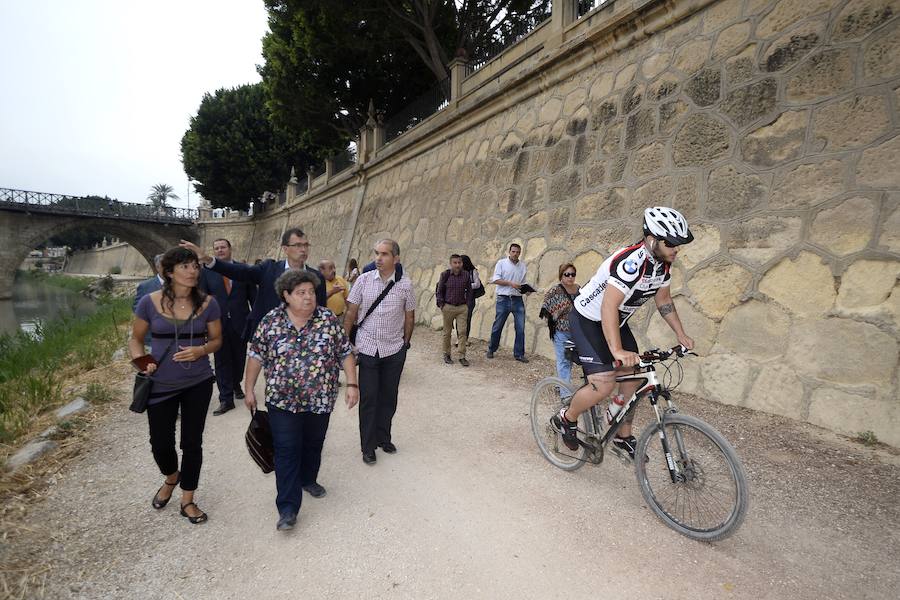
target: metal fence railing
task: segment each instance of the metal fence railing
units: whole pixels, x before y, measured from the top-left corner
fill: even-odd
[[[433,86],[424,94],[385,121],[384,125],[385,133],[385,142],[391,141],[403,133],[414,127],[432,115],[448,106],[450,97],[450,80],[447,78]]]
[[[466,68],[466,76],[471,75],[504,51],[519,42],[538,26],[551,17],[550,11],[503,29],[497,33],[494,39],[474,51]]]
[[[333,158],[333,174],[339,173],[356,165],[356,157],[349,150],[336,154]]]
[[[577,11],[577,17],[580,18],[601,5],[608,4],[615,1],[613,0],[578,0]]]
[[[107,218],[134,221],[142,221],[179,224],[189,224],[198,218],[198,210],[167,206],[155,206],[148,204],[120,202],[114,199],[95,197],[81,197],[13,189],[0,188],[0,209],[14,210]]]

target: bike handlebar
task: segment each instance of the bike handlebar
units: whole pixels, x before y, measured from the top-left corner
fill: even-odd
[[[679,358],[689,355],[697,356],[697,354],[682,345],[677,345],[668,350],[654,349],[646,351],[640,355],[640,362],[634,367],[646,367],[656,363],[664,361],[675,355]],[[614,368],[620,368],[622,365],[622,361],[616,360],[613,363]]]

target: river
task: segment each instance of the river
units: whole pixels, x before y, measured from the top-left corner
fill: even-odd
[[[21,330],[28,332],[33,332],[38,321],[47,321],[65,315],[83,316],[92,313],[96,308],[95,302],[73,291],[45,283],[17,277],[13,290],[13,298],[9,300],[0,300],[0,334],[11,334]]]

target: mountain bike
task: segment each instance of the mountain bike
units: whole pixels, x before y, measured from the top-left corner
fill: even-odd
[[[617,382],[638,381],[641,385],[617,414],[604,433],[604,408],[597,404],[580,415],[577,437],[579,448],[574,451],[568,449],[550,419],[569,403],[577,388],[555,376],[542,379],[535,387],[532,397],[531,412],[532,430],[541,452],[550,463],[563,470],[573,471],[588,463],[601,465],[607,447],[626,463],[633,464],[642,495],[655,514],[669,527],[690,538],[705,541],[722,540],[736,531],[744,520],[749,504],[749,491],[745,471],[733,447],[720,433],[702,420],[678,412],[670,393],[683,379],[683,369],[677,361],[693,353],[680,346],[669,350],[654,349],[643,353],[634,372],[616,377]],[[638,401],[647,398],[654,410],[656,421],[642,431],[637,443],[634,461],[624,452],[609,443],[630,412],[636,409]],[[566,344],[566,356],[574,363],[580,365],[574,343]],[[659,453],[649,451],[653,439],[659,439]],[[662,381],[657,373],[657,364],[663,372]],[[587,376],[583,375],[584,385],[588,385]]]

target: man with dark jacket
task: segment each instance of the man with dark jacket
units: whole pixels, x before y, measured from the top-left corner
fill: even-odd
[[[316,289],[317,305],[327,307],[327,298],[324,278],[319,271],[306,265],[310,244],[304,232],[299,228],[287,228],[282,236],[282,251],[287,258],[279,261],[268,259],[257,265],[248,265],[240,263],[226,263],[218,261],[189,241],[182,240],[180,245],[195,252],[204,266],[235,281],[249,282],[257,285],[257,294],[248,321],[248,339],[251,338],[263,316],[281,304],[282,299],[278,297],[275,288],[275,280],[289,268],[303,270],[314,274],[320,282]]]
[[[248,317],[256,295],[256,285],[247,282],[233,281],[227,277],[208,269],[203,269],[201,273],[201,286],[210,294],[214,296],[221,309],[222,333],[222,346],[215,354],[215,369],[220,405],[212,414],[218,416],[234,408],[234,399],[243,400],[244,394],[240,385],[243,376],[249,335],[247,331]],[[221,238],[214,241],[213,248],[217,263],[233,263],[231,242],[227,239]]]

